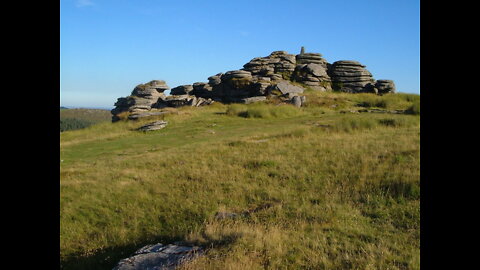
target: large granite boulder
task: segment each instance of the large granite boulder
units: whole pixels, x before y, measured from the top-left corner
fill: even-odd
[[[375,88],[376,88],[379,94],[394,93],[396,92],[396,88],[393,80],[377,80],[375,84]]]
[[[322,56],[320,53],[302,53],[295,56],[296,60],[296,64],[317,64],[321,65],[324,69],[327,69],[327,62]]]
[[[114,104],[115,108],[111,110],[112,115],[112,122],[118,121],[120,118],[117,116],[121,113],[126,112],[130,112],[147,111],[151,109],[153,104],[157,103],[159,99],[163,99],[167,96],[162,92],[169,89],[168,85],[162,80],[153,80],[147,83],[137,85],[133,90],[130,96],[118,98],[116,103]]]
[[[257,75],[266,77],[270,77],[272,79],[285,79],[290,77],[291,73],[293,73],[296,64],[295,55],[289,54],[285,51],[273,51],[269,56],[265,57],[257,57],[253,59],[243,66],[243,70],[249,71],[253,75]],[[273,75],[276,74],[277,76]]]
[[[210,84],[202,82],[197,82],[193,84],[193,90],[189,93],[192,95],[194,95],[198,97],[208,98],[212,98],[213,96],[213,92],[212,94],[213,88]]]
[[[188,94],[194,90],[192,89],[194,89],[192,85],[181,85],[176,87],[175,87],[171,89],[170,94],[171,95],[183,95]]]
[[[327,72],[327,70],[323,65],[315,63],[309,63],[307,64],[301,64],[297,65],[293,74],[293,80],[300,82],[315,90],[326,91],[332,91],[331,83],[331,79]]]
[[[295,94],[302,93],[304,92],[304,88],[297,86],[292,84],[287,81],[282,81],[272,86],[269,90],[270,90],[270,94],[274,94],[277,93],[280,95]]]
[[[340,60],[342,61],[337,61],[332,64],[329,70],[330,75],[332,82],[333,89],[338,91],[352,93],[375,93],[374,85],[375,81],[369,71],[365,69],[366,66],[359,63],[360,62],[349,60]]]
[[[256,89],[253,78],[251,72],[243,70],[236,70],[232,71],[229,71],[221,76],[221,86],[222,100],[228,102],[234,102],[243,98],[251,97],[256,95]]]

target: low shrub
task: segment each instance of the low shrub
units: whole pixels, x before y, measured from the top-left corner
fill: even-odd
[[[290,117],[297,116],[303,114],[301,110],[289,104],[271,104],[264,102],[259,102],[252,104],[248,105],[240,104],[231,104],[227,109],[226,114],[232,116],[238,116],[248,118],[273,118]]]
[[[62,118],[64,119],[60,119],[60,132],[63,132],[69,130],[75,130],[85,128],[93,124],[92,122],[75,118]]]
[[[415,115],[419,115],[420,113],[420,100],[418,99],[419,100],[414,101],[412,105],[406,110],[406,113]]]
[[[292,105],[287,104],[281,105],[271,105],[259,103],[255,103],[248,107],[244,117],[251,118],[272,118],[291,117],[301,115],[302,113],[300,110]]]
[[[336,131],[339,131],[350,132],[355,130],[372,129],[378,126],[378,122],[373,119],[369,118],[348,117],[344,117],[335,122],[335,123],[331,128]]]
[[[242,104],[232,104],[230,105],[229,105],[226,111],[226,114],[230,116],[238,116],[241,114],[246,112],[247,108],[247,106]]]

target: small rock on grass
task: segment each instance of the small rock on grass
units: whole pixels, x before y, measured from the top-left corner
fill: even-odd
[[[150,131],[162,129],[167,125],[167,122],[162,120],[158,121],[152,122],[140,127],[136,130],[143,131]]]

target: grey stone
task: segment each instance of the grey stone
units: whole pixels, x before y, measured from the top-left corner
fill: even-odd
[[[166,121],[161,120],[159,121],[152,122],[142,126],[136,130],[143,131],[152,131],[162,129],[166,127],[167,123]]]
[[[181,85],[174,88],[172,88],[170,94],[173,95],[180,95],[189,94],[193,89],[193,85]]]
[[[139,120],[137,119],[153,116],[155,116],[168,114],[171,112],[165,111],[155,112],[147,111],[145,112],[137,112],[133,113],[128,116],[128,119],[133,120]]]
[[[396,92],[396,88],[393,80],[377,80],[375,84],[375,88],[377,89],[379,94],[391,93],[395,93]]]
[[[213,86],[216,85],[220,84],[221,82],[221,77],[223,74],[224,73],[219,73],[213,76],[208,77],[208,81],[209,81],[208,83]]]
[[[356,66],[363,67],[363,68],[367,66],[361,64],[360,62],[351,60],[340,60],[335,62],[334,61],[333,65],[352,66]]]
[[[303,106],[306,102],[306,96],[300,96],[301,101],[302,105]]]
[[[282,81],[272,87],[273,90],[277,90],[281,92],[281,94],[294,93],[303,93],[304,89],[304,88],[297,86],[293,85],[286,81]]]
[[[176,244],[164,245],[158,242],[158,244],[146,246],[136,251],[131,257],[121,260],[112,270],[172,270],[184,263],[192,260],[199,256],[203,255],[204,251],[200,246],[189,246]]]
[[[369,71],[364,68],[366,67],[357,61],[347,60],[341,60],[333,63],[330,67],[329,72],[334,88],[339,91],[351,93],[375,93],[378,91],[374,86],[375,81]]]
[[[251,78],[252,76],[251,72],[244,70],[235,70],[233,71],[229,71],[222,75],[221,78],[222,80],[226,79],[237,78]]]
[[[299,96],[294,96],[291,100],[291,102],[294,106],[299,107],[303,106],[302,105],[301,97]]]
[[[266,100],[266,96],[254,96],[256,97],[252,97],[241,99],[241,102],[245,104],[250,104],[255,102],[264,101]]]

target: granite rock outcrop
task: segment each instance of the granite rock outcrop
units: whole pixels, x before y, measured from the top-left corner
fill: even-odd
[[[216,101],[227,103],[237,102],[245,104],[267,100],[270,96],[276,96],[287,103],[297,106],[304,106],[306,99],[301,94],[307,89],[318,91],[337,91],[351,93],[369,93],[384,94],[397,92],[393,80],[375,80],[366,67],[357,61],[349,60],[336,61],[331,64],[324,59],[320,53],[306,53],[303,46],[301,52],[297,55],[282,51],[275,51],[265,57],[255,57],[245,64],[241,69],[218,73],[207,78],[208,82],[196,82],[190,85],[182,85],[172,88],[168,97],[163,92],[169,89],[164,80],[156,80],[136,86],[130,96],[119,98],[115,104],[115,108],[110,112],[113,114],[112,121],[120,120],[119,114],[126,112],[133,113],[143,112],[168,107],[191,106],[198,106],[209,105]]]

